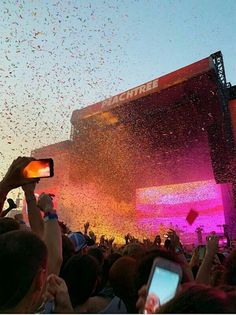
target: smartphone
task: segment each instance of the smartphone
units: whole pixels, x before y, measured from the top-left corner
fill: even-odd
[[[219,247],[223,247],[227,246],[228,242],[228,241],[227,237],[223,236],[222,236],[220,237],[219,238],[219,242],[218,243]]]
[[[150,275],[147,286],[148,290],[144,311],[145,314],[154,313],[157,311],[160,306],[164,304],[170,300],[174,297],[180,282],[182,278],[182,270],[179,264],[173,262],[169,260],[162,258],[156,258],[153,263],[152,269]]]
[[[205,256],[206,250],[206,246],[202,245],[201,244],[198,248],[199,260],[203,260]]]
[[[44,178],[53,177],[54,175],[54,166],[53,159],[49,158],[50,159],[42,159],[31,161],[23,170],[23,176],[26,178]]]

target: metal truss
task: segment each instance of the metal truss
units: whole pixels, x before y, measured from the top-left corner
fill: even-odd
[[[225,87],[225,90],[228,86],[225,73],[224,65],[223,61],[223,57],[221,51],[219,51],[211,55],[212,59],[216,69],[218,77],[224,89]]]

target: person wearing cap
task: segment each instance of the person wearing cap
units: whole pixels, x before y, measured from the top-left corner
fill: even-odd
[[[73,232],[68,235],[69,238],[72,242],[74,246],[76,254],[77,253],[79,253],[83,255],[87,253],[87,246],[91,246],[94,245],[94,241],[86,235],[84,235],[80,232]]]

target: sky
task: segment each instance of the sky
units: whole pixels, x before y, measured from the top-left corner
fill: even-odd
[[[4,174],[13,159],[20,155],[30,155],[31,150],[46,145],[69,139],[70,131],[70,118],[73,110],[84,107],[158,77],[206,57],[220,49],[223,54],[227,80],[236,85],[236,34],[235,30],[236,20],[236,1],[232,0],[129,0],[71,0],[51,1],[39,0],[14,1],[0,0],[0,110],[1,114],[0,127],[0,178]]]

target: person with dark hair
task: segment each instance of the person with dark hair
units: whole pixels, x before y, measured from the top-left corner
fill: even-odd
[[[123,256],[122,255],[118,253],[113,253],[109,255],[104,261],[102,273],[102,287],[105,287],[107,284],[109,276],[109,271],[112,266],[116,260]]]
[[[136,309],[135,304],[136,304],[137,296],[135,288],[135,280],[137,263],[136,259],[131,257],[125,256],[120,258],[114,263],[110,269],[109,274],[109,282],[114,291],[114,293],[117,297],[121,298],[124,302],[126,306],[128,313],[136,313]]]
[[[219,288],[213,288],[209,286],[201,284],[189,284],[184,286],[183,286],[182,290],[171,300],[159,308],[158,313],[163,314],[169,314],[173,313],[178,314],[187,314],[191,313],[198,314],[209,314],[216,313],[214,314],[232,313],[236,313],[236,308],[235,301],[233,304],[232,302],[236,297],[236,291],[230,290],[232,291],[228,292]]]
[[[74,246],[72,242],[66,235],[62,235],[62,249],[63,261],[61,267],[61,272],[69,259],[74,255],[75,255],[75,250]]]
[[[176,293],[175,297],[166,303],[161,306],[154,312],[160,314],[195,314],[232,313],[236,313],[236,289],[231,286],[224,286],[213,288],[209,286],[204,284],[187,283],[182,285],[181,289]],[[143,312],[145,306],[147,293],[147,287],[143,286],[139,293],[139,298],[136,305],[139,313]]]
[[[94,247],[96,248],[89,248],[87,252],[87,254],[95,258],[99,264],[101,271],[104,263],[104,256],[102,250],[100,248]]]
[[[127,244],[123,250],[123,256],[129,256],[138,260],[143,256],[144,256],[145,252],[146,252],[144,246],[142,244],[136,243],[129,243],[131,244]]]
[[[225,268],[223,273],[222,276],[222,280],[223,284],[230,285],[236,285],[236,251],[233,251],[227,258],[224,265]]]
[[[73,243],[75,252],[78,254],[79,254],[83,255],[87,253],[87,248],[88,244],[87,240],[84,235],[80,232],[73,232],[69,234],[68,237],[71,241]]]
[[[74,309],[76,313],[87,313],[89,308],[88,301],[96,289],[98,278],[98,265],[97,261],[93,257],[86,255],[81,256],[79,255],[75,255],[69,259],[63,269],[61,273],[61,277],[65,280],[68,290],[71,302]]]
[[[8,232],[16,230],[19,230],[20,228],[20,226],[18,222],[12,218],[4,217],[2,218],[0,218],[0,235],[5,233]]]
[[[36,235],[30,232],[22,231],[13,231],[2,234],[0,237],[0,313],[34,313],[40,304],[43,291],[47,276],[47,248],[43,241],[39,239]]]
[[[132,294],[134,290],[133,290],[131,282],[132,282],[132,274],[134,277],[135,269],[133,269],[133,261],[136,266],[136,260],[132,258],[128,257],[120,257],[114,262],[113,261],[109,268],[108,272],[110,276],[104,288],[100,291],[94,296],[89,298],[89,313],[96,313],[109,314],[113,313],[118,314],[127,313],[127,307],[121,297],[122,296],[126,297],[127,299],[127,304],[131,312],[135,312],[136,295],[135,298]],[[124,279],[123,275],[124,273],[124,268],[125,268],[126,277],[128,271],[129,276]],[[113,259],[119,257],[112,255]],[[118,263],[121,258],[122,260],[121,264]],[[124,293],[127,288],[129,292]]]

